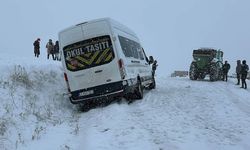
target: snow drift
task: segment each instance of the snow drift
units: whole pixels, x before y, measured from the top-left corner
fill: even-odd
[[[137,101],[128,105],[125,101],[118,103],[113,103],[105,107],[99,107],[86,112],[82,112],[65,97],[66,88],[63,78],[63,72],[60,62],[54,62],[50,60],[26,58],[16,60],[15,63],[5,57],[0,57],[1,62],[0,67],[0,93],[1,97],[0,114],[0,149],[7,150],[17,149],[20,150],[34,149],[41,150],[47,149],[54,150],[77,150],[82,149],[87,150],[100,149],[104,150],[117,149],[132,149],[136,150],[141,149],[149,150],[158,149],[179,150],[194,149],[239,149],[246,150],[250,149],[248,142],[250,138],[250,90],[243,90],[234,84],[234,78],[226,82],[191,81],[187,78],[157,77],[157,89],[150,91],[146,91],[144,99]]]

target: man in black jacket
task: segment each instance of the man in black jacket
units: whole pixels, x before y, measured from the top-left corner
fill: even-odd
[[[246,63],[246,60],[243,60],[242,63],[241,69],[241,73],[242,87],[240,88],[244,88],[247,89],[247,87],[246,80],[249,69],[249,67]]]
[[[223,68],[222,66],[223,72],[223,81],[226,81],[227,83],[229,68],[230,70],[230,65],[226,60],[224,65],[223,63]]]
[[[238,81],[236,85],[240,85],[241,73],[241,60],[237,60],[236,72],[237,76],[237,81]]]
[[[60,60],[59,57],[59,41],[56,41],[54,46],[54,50],[55,58],[54,60]]]
[[[152,76],[154,77],[155,76],[155,72],[157,68],[158,65],[156,60],[155,59],[152,65]]]
[[[40,39],[39,37],[36,41],[34,41],[33,45],[34,47],[34,51],[35,57],[39,57],[40,53]]]

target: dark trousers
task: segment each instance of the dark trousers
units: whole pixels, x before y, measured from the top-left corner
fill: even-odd
[[[237,85],[241,84],[240,83],[241,75],[240,73],[237,73],[237,82],[238,80]]]
[[[36,48],[34,50],[35,57],[39,57],[40,53],[40,50]]]
[[[55,60],[54,54],[51,54],[52,55],[52,59]],[[50,54],[48,54],[47,55],[47,59],[49,59]]]
[[[223,74],[223,81],[226,81],[227,83],[228,78],[228,74],[229,73],[225,72]]]
[[[35,53],[35,57],[39,57],[39,54],[37,53]]]
[[[55,59],[53,60],[59,60],[59,53],[55,53]]]
[[[246,80],[247,74],[242,74],[241,78],[242,82],[242,88],[243,88],[247,89],[247,85]]]
[[[152,70],[152,77],[156,76],[155,75],[155,70]]]

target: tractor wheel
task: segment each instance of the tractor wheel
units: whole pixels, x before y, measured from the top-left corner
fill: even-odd
[[[218,80],[223,80],[223,72],[222,68],[223,64],[221,61],[219,61],[216,63],[218,68],[220,69],[218,69],[219,71],[218,76]]]
[[[205,79],[206,74],[205,76],[205,74],[200,74],[199,78],[201,79]]]
[[[219,74],[218,80],[221,80],[222,82],[223,78],[223,71],[221,70],[220,69]]]
[[[219,70],[216,64],[214,62],[212,65],[211,63],[210,70],[210,81],[217,81],[219,77]]]
[[[192,80],[197,80],[198,77],[197,72],[197,66],[195,62],[192,62],[190,66],[189,74],[189,78]]]

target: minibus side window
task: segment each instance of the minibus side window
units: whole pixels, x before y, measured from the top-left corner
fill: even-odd
[[[141,48],[139,49],[138,50],[140,57],[141,60],[145,60],[144,59],[143,53]]]
[[[133,57],[133,55],[129,45],[129,41],[123,37],[119,36],[120,45],[121,45],[123,52],[126,57]]]
[[[138,53],[138,52],[137,48],[133,45],[132,44],[131,42],[132,47],[131,45],[131,47],[132,53],[133,51],[133,57],[137,59],[139,58]]]
[[[136,59],[139,59],[144,60],[144,59],[141,53],[143,52],[141,52],[141,48],[140,44],[134,41],[119,35],[118,37],[120,42],[121,47],[123,52],[126,57],[132,57]]]

